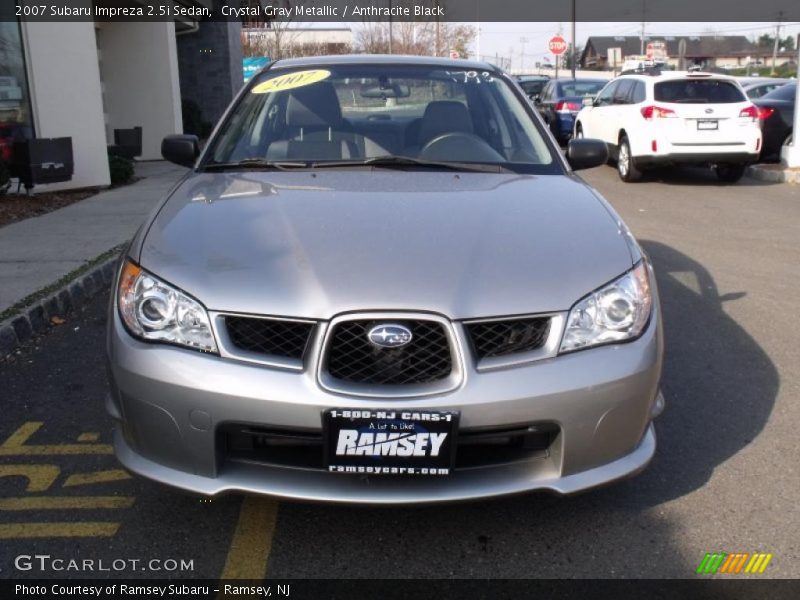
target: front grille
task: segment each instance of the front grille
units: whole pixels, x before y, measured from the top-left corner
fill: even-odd
[[[261,354],[302,360],[309,343],[314,325],[310,323],[282,320],[234,316],[225,316],[225,325],[232,344],[238,349]]]
[[[546,341],[550,327],[550,317],[536,317],[530,318],[515,319],[474,323],[466,325],[467,330],[476,354],[479,359],[530,351],[540,348]]]
[[[358,320],[343,322],[335,326],[328,348],[327,371],[333,378],[353,383],[398,385],[431,383],[447,378],[452,370],[452,360],[450,347],[444,326],[438,322],[419,320],[391,320],[392,324],[399,324],[411,329],[413,339],[404,346],[397,348],[384,348],[373,345],[368,339],[368,331],[384,321]]]

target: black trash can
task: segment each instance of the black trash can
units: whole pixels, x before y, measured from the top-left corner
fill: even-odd
[[[12,177],[18,178],[27,190],[38,184],[62,182],[71,180],[74,173],[74,163],[71,137],[61,138],[39,138],[13,142],[12,156],[9,168]]]
[[[131,160],[137,156],[141,156],[142,152],[142,126],[137,126],[129,129],[114,129],[114,145],[108,148],[110,154],[122,157]]]

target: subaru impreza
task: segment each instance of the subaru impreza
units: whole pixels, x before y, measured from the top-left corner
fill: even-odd
[[[608,201],[573,172],[607,162],[606,143],[589,139],[572,139],[563,155],[515,81],[489,63],[426,57],[342,56],[281,60],[268,65],[241,90],[202,149],[195,136],[171,135],[162,142],[163,157],[189,169],[135,236],[122,258],[111,301],[108,337],[110,388],[106,406],[116,423],[115,450],[124,467],[143,476],[196,494],[251,493],[301,500],[379,504],[450,502],[538,490],[569,494],[635,474],[644,468],[655,452],[654,419],[664,406],[659,389],[663,340],[655,277],[647,256]]]

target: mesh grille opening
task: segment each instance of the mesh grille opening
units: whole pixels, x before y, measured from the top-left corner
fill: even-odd
[[[302,360],[306,352],[314,325],[310,323],[246,317],[226,316],[225,323],[228,334],[233,345],[239,349],[256,353]]]
[[[548,336],[551,320],[548,316],[529,318],[467,324],[467,330],[478,359],[506,355],[535,350],[543,346]]]
[[[328,349],[327,370],[333,378],[353,383],[398,385],[431,383],[447,378],[452,370],[452,356],[445,329],[440,323],[420,320],[393,320],[392,322],[408,327],[412,333],[412,339],[407,345],[397,348],[384,348],[373,345],[368,338],[368,332],[383,321],[360,320],[343,322],[335,326]]]

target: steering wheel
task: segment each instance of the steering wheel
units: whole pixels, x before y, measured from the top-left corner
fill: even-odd
[[[462,132],[450,132],[439,135],[425,144],[418,154],[419,158],[435,160],[444,160],[474,162],[503,162],[507,160],[482,138],[474,134]]]

